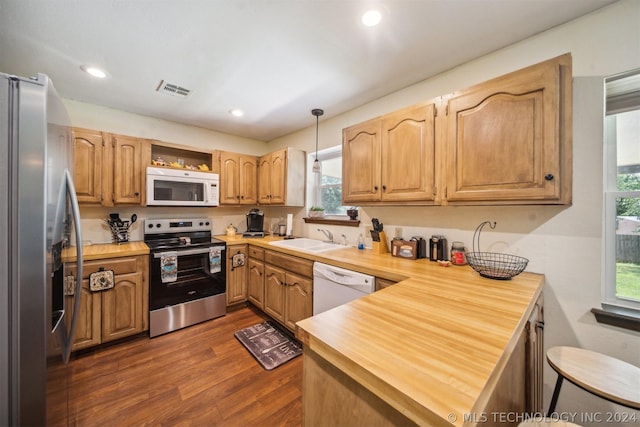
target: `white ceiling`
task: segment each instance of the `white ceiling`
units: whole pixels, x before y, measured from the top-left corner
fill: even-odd
[[[62,97],[266,141],[315,124],[312,108],[325,109],[324,120],[478,57],[610,4],[612,0],[222,0],[0,0],[0,72],[24,76],[44,73],[50,76]],[[372,3],[383,8],[383,21],[375,28],[364,27],[360,22],[360,14]],[[192,90],[185,100],[156,92],[161,80]],[[85,63],[105,67],[110,77],[98,81],[80,70]],[[227,111],[239,107],[247,113],[241,118],[232,117]]]

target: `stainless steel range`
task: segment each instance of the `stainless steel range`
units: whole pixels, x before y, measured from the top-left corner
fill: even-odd
[[[226,242],[211,238],[212,219],[208,218],[193,218],[191,219],[148,219],[144,221],[144,241],[150,247],[149,298],[149,323],[150,338],[169,332],[226,314]]]

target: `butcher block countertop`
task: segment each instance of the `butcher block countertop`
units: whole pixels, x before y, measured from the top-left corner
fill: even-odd
[[[112,244],[114,243],[99,244],[83,245],[83,260],[90,260],[110,258],[140,255],[149,255],[149,248],[143,241],[136,241],[123,244]],[[62,257],[62,262],[76,262],[76,247],[68,247],[63,250]]]
[[[525,272],[508,281],[483,278],[468,266],[443,267],[426,259],[407,260],[348,247],[315,254],[283,250],[290,254],[339,266],[400,282],[337,308],[297,322],[297,336],[304,345],[419,425],[467,425],[469,417],[481,417],[483,411],[541,293],[544,283],[544,275]],[[249,243],[269,249],[274,249],[267,242],[279,238],[251,239],[222,237],[229,244]]]

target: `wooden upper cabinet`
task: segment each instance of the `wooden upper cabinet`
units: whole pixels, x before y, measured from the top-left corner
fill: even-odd
[[[381,190],[380,183],[381,179],[380,154],[381,126],[379,119],[374,119],[342,130],[343,134],[342,160],[343,164],[342,176],[343,204],[357,204],[364,201],[375,201],[380,199]]]
[[[257,198],[258,159],[254,156],[241,155],[239,163],[240,167],[239,184],[240,182],[240,204],[257,204],[258,196]]]
[[[436,177],[435,158],[435,126],[436,106],[434,102],[414,106],[347,128],[343,130],[343,204],[356,204],[364,202],[432,202],[436,195],[435,181]]]
[[[219,172],[220,176],[220,204],[224,205],[257,204],[258,159],[254,156],[250,156],[236,153],[220,151],[215,153],[220,166]]]
[[[381,163],[382,171],[381,178],[381,201],[429,201],[434,200],[436,194],[435,183],[435,126],[436,106],[432,103],[408,108],[383,117],[382,122],[381,155]]]
[[[271,172],[272,168],[271,163],[271,155],[266,155],[259,158],[258,171],[258,202],[261,204],[271,204]]]
[[[85,129],[75,128],[74,133],[75,172],[74,183],[79,203],[101,203],[103,195],[102,180],[102,173],[104,142],[102,132]]]
[[[258,204],[284,205],[287,206],[304,206],[306,176],[305,175],[306,155],[304,151],[292,148],[286,148],[272,152],[260,157],[258,161]]]
[[[508,74],[450,95],[447,100],[448,112],[447,119],[446,202],[451,203],[471,204],[538,203],[566,204],[571,202],[571,142],[572,138],[571,109],[572,84],[571,55],[566,55]]]
[[[145,180],[145,171],[142,166],[144,140],[137,138],[112,134],[74,127],[75,185],[79,203],[90,204],[100,204],[104,206],[113,206],[117,204],[143,204],[144,199],[143,188]]]
[[[270,204],[284,204],[286,197],[286,184],[287,162],[287,151],[283,149],[275,152],[271,153],[271,182],[270,191],[271,195],[270,200]]]
[[[141,158],[142,145],[139,138],[117,135],[112,135],[113,163],[113,204],[142,204],[142,178],[143,172]]]

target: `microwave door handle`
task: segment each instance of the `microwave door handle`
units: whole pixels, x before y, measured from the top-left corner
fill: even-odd
[[[74,225],[76,241],[76,255],[77,261],[76,286],[74,294],[74,304],[73,313],[70,326],[68,331],[68,335],[64,337],[62,344],[62,352],[63,362],[66,364],[69,360],[74,339],[75,332],[80,309],[80,305],[82,293],[83,263],[83,259],[82,236],[80,220],[79,207],[74,184],[69,170],[65,168],[65,179],[67,192],[69,196]]]

